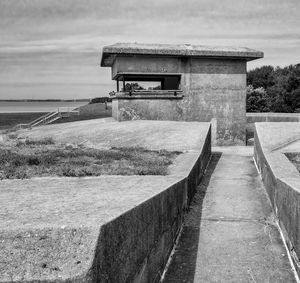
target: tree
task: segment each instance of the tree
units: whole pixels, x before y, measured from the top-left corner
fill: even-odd
[[[271,66],[262,66],[262,67],[254,69],[254,70],[248,72],[247,77],[247,85],[252,85],[254,89],[261,87],[262,87],[265,89],[274,85],[274,68]]]
[[[268,99],[267,93],[263,87],[261,87],[254,89],[252,85],[249,85],[247,88],[247,93],[246,108],[247,112],[269,112]]]
[[[144,90],[144,88],[137,83],[126,83],[125,87],[125,91],[129,91],[140,90]]]
[[[251,86],[247,91],[247,111],[254,112],[262,111],[281,112],[294,112],[299,111],[300,107],[300,63],[295,65],[291,65],[283,68],[277,66],[275,69],[271,66],[264,66],[248,72],[247,85]],[[264,91],[264,94],[258,89],[263,87]]]

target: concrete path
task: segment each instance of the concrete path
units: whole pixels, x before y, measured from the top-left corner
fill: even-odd
[[[165,278],[164,283],[175,282],[273,282],[295,282],[295,280],[284,245],[280,237],[272,210],[263,186],[257,172],[252,157],[254,148],[248,147],[214,148],[213,156],[205,177],[196,194],[190,210],[185,219],[181,236]]]

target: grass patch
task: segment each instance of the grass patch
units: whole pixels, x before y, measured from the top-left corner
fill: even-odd
[[[26,145],[29,146],[33,146],[38,145],[36,146],[45,145],[50,145],[55,143],[54,139],[51,137],[45,137],[41,139],[26,139],[23,141],[18,141],[16,144],[17,148],[18,147]],[[14,135],[12,134],[10,134],[9,137],[14,137]]]
[[[285,153],[285,154],[290,161],[295,166],[300,173],[300,153]]]
[[[19,124],[26,123],[28,123],[46,114],[47,113],[38,113],[32,112],[34,113],[0,113],[0,130],[5,130],[13,127]]]
[[[176,151],[172,152],[164,150],[155,151],[146,149],[141,147],[129,147],[112,148],[108,150],[101,150],[90,148],[73,147],[69,145],[57,144],[51,137],[38,140],[33,140],[27,139],[23,141],[16,140],[13,146],[5,147],[0,149],[0,179],[19,179],[35,177],[56,176],[81,177],[88,176],[111,175],[164,175],[168,174],[168,167],[180,153]]]

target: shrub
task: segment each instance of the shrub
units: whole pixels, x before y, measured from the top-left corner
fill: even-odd
[[[247,112],[267,112],[269,111],[268,98],[267,94],[264,88],[263,87],[255,88],[251,85],[250,84],[247,88],[247,93],[246,108]]]
[[[100,103],[112,102],[112,99],[109,97],[99,97],[91,99],[91,102],[90,100],[89,104]]]
[[[55,142],[53,138],[51,137],[44,137],[46,138],[38,139],[26,139],[25,144],[28,145],[47,145],[54,144]]]

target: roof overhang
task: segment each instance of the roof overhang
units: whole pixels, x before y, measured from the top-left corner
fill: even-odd
[[[133,56],[137,55],[146,56],[169,57],[194,57],[228,59],[237,59],[249,61],[265,57],[263,52],[244,47],[228,47],[210,46],[194,45],[184,44],[180,45],[162,44],[150,44],[128,43],[117,43],[113,45],[105,46],[102,51],[102,57],[100,65],[104,67],[111,67],[114,61],[117,56]]]

